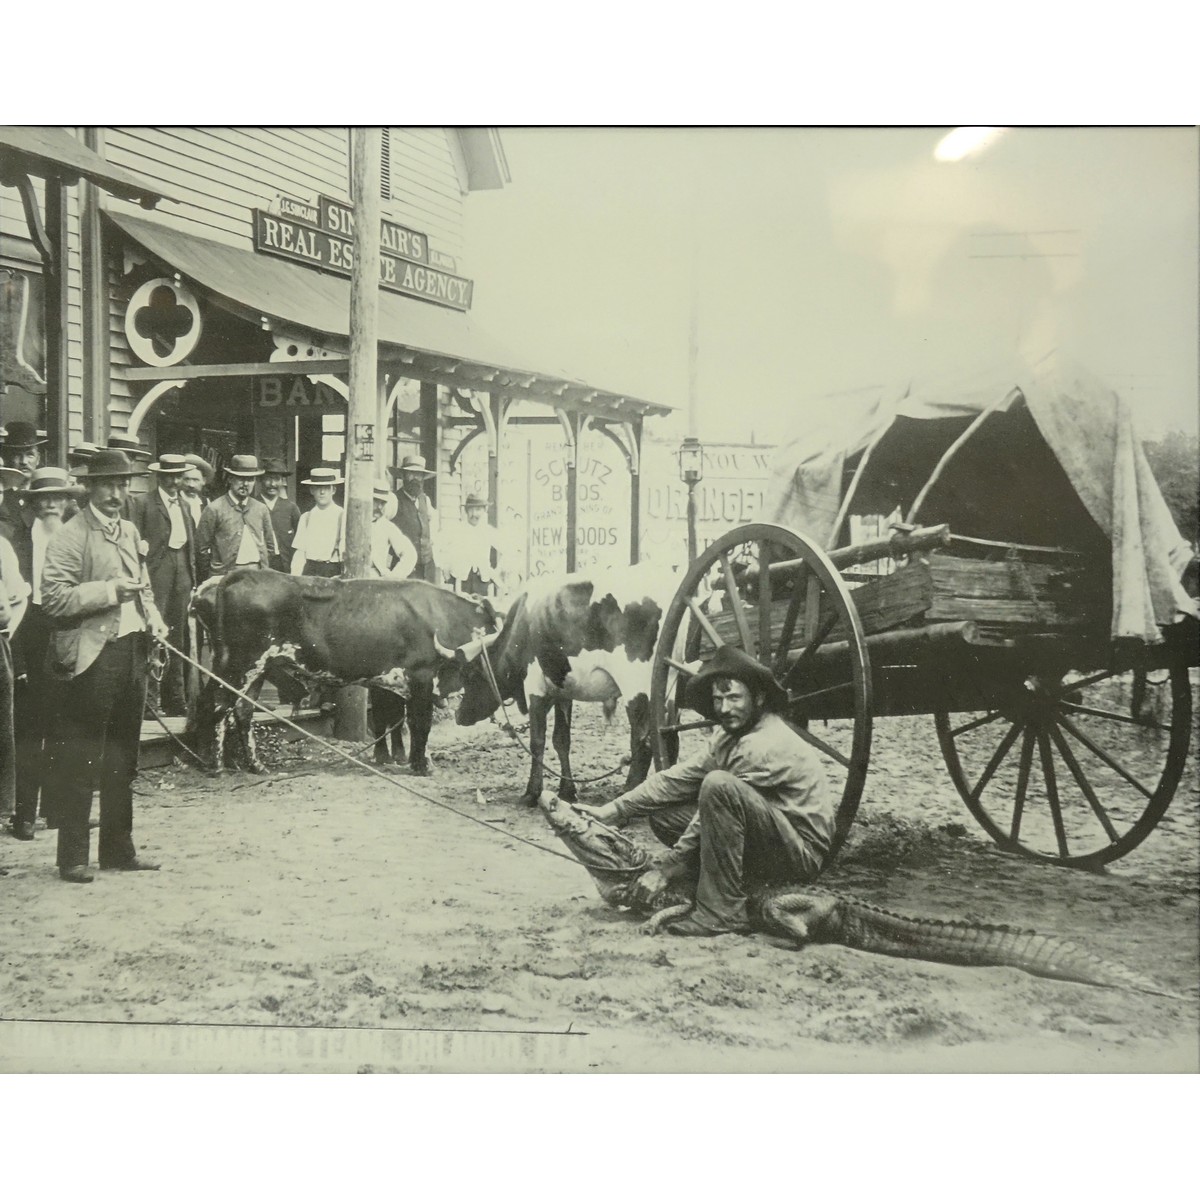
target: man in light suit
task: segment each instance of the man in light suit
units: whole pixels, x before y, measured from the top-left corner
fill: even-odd
[[[122,450],[103,449],[89,462],[83,481],[89,501],[74,519],[60,526],[47,547],[41,585],[43,610],[54,623],[48,655],[49,668],[61,683],[61,706],[52,738],[54,810],[58,820],[58,868],[63,881],[88,884],[95,878],[88,870],[92,792],[100,792],[99,862],[101,870],[156,870],[158,866],[138,857],[132,838],[132,787],[136,776],[150,637],[165,641],[168,631],[154,603],[137,527],[120,517],[133,476],[141,474]]]
[[[130,517],[147,546],[145,557],[155,603],[168,628],[170,645],[190,654],[187,644],[187,612],[192,591],[196,584],[195,531],[190,510],[179,495],[179,483],[189,465],[182,455],[164,454],[148,468],[157,478],[158,486],[152,491],[130,498]],[[170,655],[159,689],[158,701],[165,716],[184,716],[186,711],[184,664],[177,656]]]

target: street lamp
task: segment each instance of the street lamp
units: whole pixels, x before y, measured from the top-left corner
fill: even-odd
[[[695,436],[686,436],[677,452],[680,480],[687,486],[687,520],[688,554],[689,563],[694,562],[697,556],[697,520],[695,498],[695,487],[703,479],[704,451],[701,442]]]

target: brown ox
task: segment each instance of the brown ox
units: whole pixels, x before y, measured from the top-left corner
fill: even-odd
[[[434,679],[444,695],[460,687],[460,665],[448,661],[435,649],[435,639],[458,644],[496,636],[501,626],[487,601],[465,597],[419,580],[349,580],[294,576],[253,568],[241,568],[202,584],[193,597],[192,610],[212,640],[214,673],[255,699],[265,679],[303,683],[306,691],[357,684],[389,692],[397,698],[388,714],[407,721],[410,737],[409,764],[414,773],[427,774],[426,746],[432,719]],[[254,743],[251,706],[211,680],[205,685],[188,730],[196,735],[212,728],[216,769],[223,767],[226,732],[231,726],[241,735],[248,770],[264,771]]]

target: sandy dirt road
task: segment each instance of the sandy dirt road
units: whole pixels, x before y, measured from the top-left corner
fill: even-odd
[[[426,800],[310,746],[266,741],[272,776],[209,778],[184,766],[147,771],[139,778],[135,834],[141,853],[164,864],[158,874],[100,874],[88,888],[61,884],[54,869],[53,834],[0,842],[2,1051],[8,1069],[586,1070],[685,1071],[1195,1071],[1200,1068],[1198,861],[1200,848],[1195,762],[1162,825],[1140,849],[1100,874],[1063,870],[1001,854],[974,824],[947,778],[928,717],[877,722],[871,777],[851,840],[825,882],[889,908],[929,916],[1007,923],[1066,936],[1185,995],[1180,1000],[1045,981],[1008,968],[969,969],[874,956],[831,945],[786,950],[759,936],[692,941],[641,935],[636,921],[603,905],[582,868],[506,835],[562,851],[536,811],[517,806],[527,767],[522,751],[492,724],[464,730],[439,720],[431,741],[434,778],[415,780],[402,768],[387,768],[388,777],[420,789]],[[628,735],[620,719],[609,729],[596,709],[577,709],[575,769],[580,778],[612,767]],[[461,1031],[439,1051],[413,1041],[417,1030]],[[163,1058],[163,1027],[194,1034]],[[597,802],[620,791],[615,779],[584,789]],[[428,799],[477,818],[469,822]]]

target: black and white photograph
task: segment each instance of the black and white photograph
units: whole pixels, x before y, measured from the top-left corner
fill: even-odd
[[[1195,1073],[1200,1067],[1200,792],[1196,767],[1198,651],[1198,135],[1192,126],[227,125],[0,126],[0,1070],[16,1072],[789,1073]]]

